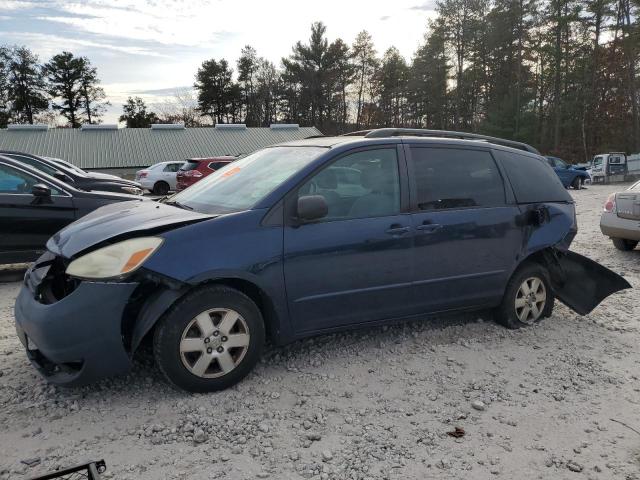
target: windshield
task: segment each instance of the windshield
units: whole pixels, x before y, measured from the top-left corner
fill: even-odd
[[[191,187],[171,197],[168,202],[175,202],[203,213],[228,213],[250,209],[289,178],[327,150],[321,147],[275,147],[261,150],[234,162],[216,171]]]

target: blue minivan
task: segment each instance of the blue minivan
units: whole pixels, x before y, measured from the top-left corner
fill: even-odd
[[[47,244],[47,252],[28,270],[15,305],[16,329],[31,361],[51,383],[76,385],[127,371],[142,340],[151,339],[156,362],[169,381],[186,390],[203,392],[223,389],[241,380],[254,366],[267,339],[276,344],[347,328],[366,327],[438,313],[490,308],[498,321],[510,329],[530,325],[551,314],[555,297],[582,315],[592,311],[605,296],[631,286],[614,272],[568,250],[577,230],[574,202],[544,158],[529,145],[488,137],[452,132],[382,128],[346,136],[313,138],[266,148],[228,165],[186,190],[161,202],[133,201],[102,207],[54,235]]]

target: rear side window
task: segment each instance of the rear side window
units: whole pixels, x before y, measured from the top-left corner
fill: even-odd
[[[519,203],[556,202],[573,201],[562,184],[558,176],[542,157],[532,156],[498,150],[493,152],[502,163],[513,189],[516,198]]]
[[[178,163],[170,163],[172,164],[168,164],[164,167],[163,171],[168,172],[177,172],[180,168],[182,164]]]
[[[504,185],[498,169],[492,156],[489,152],[476,150],[447,148],[430,148],[412,147],[411,151],[416,185],[418,206],[420,210],[436,210],[496,206],[505,204]]]
[[[217,170],[229,164],[231,162],[212,162],[208,165],[211,170]]]
[[[179,170],[184,171],[188,171],[197,169],[199,162],[194,160],[187,160],[179,169]]]

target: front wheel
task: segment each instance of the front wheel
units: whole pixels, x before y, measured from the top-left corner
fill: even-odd
[[[505,292],[501,305],[495,311],[496,320],[507,328],[514,329],[532,325],[538,322],[543,318],[550,316],[553,308],[554,297],[550,284],[547,270],[539,264],[529,264],[518,269],[508,283]]]
[[[159,367],[170,382],[183,389],[194,392],[209,392],[225,389],[238,382],[247,375],[259,360],[265,338],[264,324],[260,311],[253,301],[241,292],[224,286],[209,286],[197,290],[179,301],[160,321],[155,330],[154,337],[154,356]]]
[[[635,249],[639,242],[635,240],[629,240],[618,238],[612,238],[612,241],[614,245],[618,250],[625,251],[630,251]]]

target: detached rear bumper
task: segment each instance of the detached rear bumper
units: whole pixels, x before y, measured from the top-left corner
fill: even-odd
[[[101,378],[126,372],[131,367],[131,359],[124,347],[121,332],[121,324],[124,310],[131,295],[138,283],[115,283],[83,282],[71,293],[55,303],[45,304],[37,301],[28,285],[24,284],[15,303],[16,330],[31,362],[48,381],[55,384],[74,386],[89,383]]]

